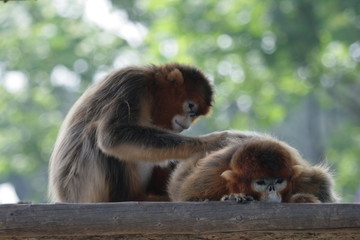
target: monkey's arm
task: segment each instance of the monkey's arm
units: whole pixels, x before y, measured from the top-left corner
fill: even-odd
[[[194,155],[195,154],[205,154],[206,152],[221,148],[228,144],[232,138],[236,138],[237,135],[227,131],[214,133],[197,137],[189,137],[155,128],[147,127],[136,125],[112,124],[111,126],[105,122],[99,124],[97,131],[97,143],[99,148],[105,153],[123,160],[132,161],[140,160],[159,161],[172,158],[179,159],[184,159]]]

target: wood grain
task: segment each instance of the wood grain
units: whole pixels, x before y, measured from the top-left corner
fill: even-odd
[[[247,204],[240,204],[225,202],[183,202],[179,203],[163,202],[159,203],[145,202],[123,202],[121,203],[77,204],[6,204],[0,205],[0,239],[142,239],[270,239],[360,239],[360,204],[305,204],[283,203],[268,203],[254,202]]]

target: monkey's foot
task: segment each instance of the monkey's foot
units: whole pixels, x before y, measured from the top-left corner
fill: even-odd
[[[321,201],[315,196],[311,194],[300,193],[296,193],[298,194],[295,194],[291,197],[290,202],[295,203],[321,203]]]
[[[255,200],[254,199],[252,196],[248,196],[241,193],[237,193],[239,194],[232,194],[226,195],[221,198],[221,201],[234,201],[238,203],[248,203]]]

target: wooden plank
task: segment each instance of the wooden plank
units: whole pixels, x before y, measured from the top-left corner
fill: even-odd
[[[121,203],[86,204],[8,204],[0,205],[0,239],[92,239],[213,239],[334,239],[360,239],[360,204],[312,204],[268,203],[254,202],[247,204],[240,204],[224,202],[185,202],[179,203],[163,202],[159,203],[145,202],[123,202]]]

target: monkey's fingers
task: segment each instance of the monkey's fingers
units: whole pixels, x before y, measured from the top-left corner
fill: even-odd
[[[252,196],[250,196],[240,193],[236,194],[232,194],[226,195],[221,198],[221,201],[234,201],[238,203],[245,204],[243,203],[248,203],[255,200],[254,199]]]

